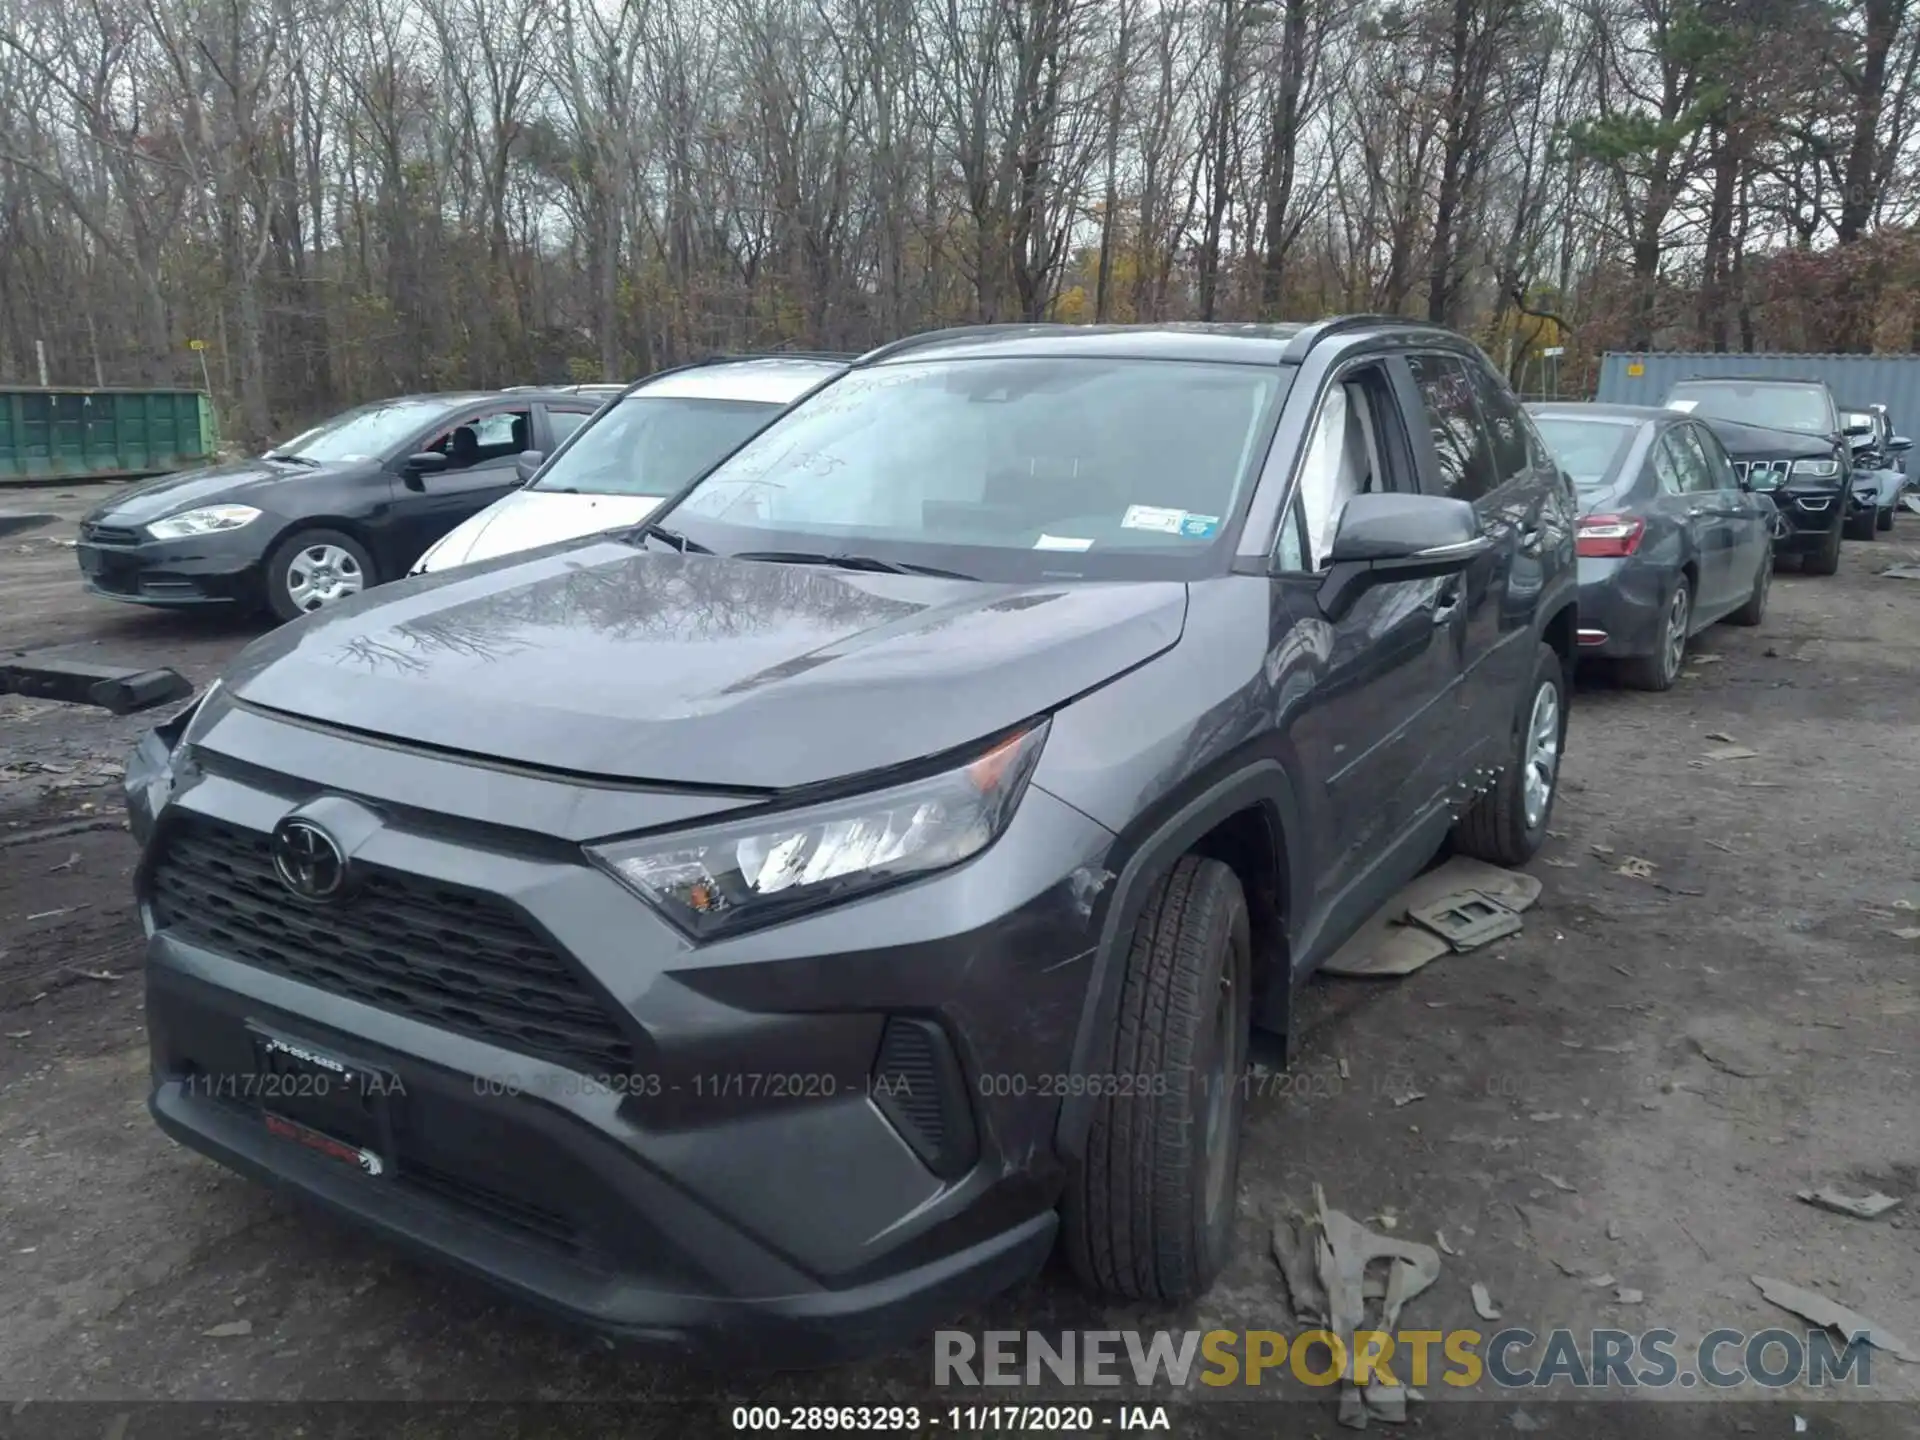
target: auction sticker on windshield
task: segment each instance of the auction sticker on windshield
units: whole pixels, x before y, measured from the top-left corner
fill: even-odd
[[[1033,548],[1037,550],[1079,552],[1089,551],[1094,542],[1089,538],[1057,536],[1041,533]]]
[[[1171,534],[1179,534],[1187,513],[1181,509],[1139,505],[1132,505],[1127,509],[1121,523],[1123,528],[1151,530]]]
[[[1220,517],[1198,514],[1175,508],[1138,505],[1132,505],[1127,510],[1121,522],[1122,528],[1152,531],[1191,538],[1208,538],[1217,531]]]

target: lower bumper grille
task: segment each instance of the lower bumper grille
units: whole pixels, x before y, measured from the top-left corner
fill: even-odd
[[[350,999],[590,1075],[630,1075],[635,1057],[622,1029],[571,964],[500,900],[394,871],[367,866],[362,887],[349,899],[330,906],[307,906],[289,896],[274,872],[267,835],[195,816],[174,820],[152,872],[151,902],[157,927],[214,952]]]
[[[583,1248],[579,1234],[568,1218],[550,1209],[414,1160],[402,1161],[400,1177],[405,1184],[508,1229],[520,1232],[564,1251],[577,1253]]]
[[[961,1068],[943,1029],[934,1021],[896,1017],[887,1020],[872,1077],[873,1101],[934,1174],[950,1179],[965,1173],[977,1158],[977,1140]]]

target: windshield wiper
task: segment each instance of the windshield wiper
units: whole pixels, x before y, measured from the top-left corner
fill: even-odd
[[[320,461],[304,455],[275,452],[268,452],[262,457],[267,460],[293,464],[305,467],[317,468],[321,465]]]
[[[682,554],[693,553],[710,555],[714,553],[710,548],[677,532],[652,522],[643,522],[626,534],[640,539],[655,538],[672,546]]]
[[[869,556],[849,554],[832,554],[797,551],[739,552],[730,558],[742,560],[776,563],[829,565],[850,570],[974,581],[977,577],[951,570],[905,562],[895,562]]]

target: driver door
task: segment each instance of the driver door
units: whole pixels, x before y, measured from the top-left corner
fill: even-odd
[[[1345,502],[1357,492],[1419,491],[1413,452],[1385,360],[1342,370],[1320,396],[1274,555],[1274,645],[1294,660],[1303,679],[1279,700],[1283,710],[1298,706],[1286,728],[1300,757],[1300,774],[1316,781],[1301,798],[1312,813],[1309,832],[1325,840],[1311,859],[1317,910],[1296,930],[1302,964],[1316,953],[1318,936],[1342,936],[1410,877],[1406,842],[1453,764],[1453,683],[1459,669],[1441,579],[1408,580],[1371,588],[1344,615],[1329,621],[1316,599]]]
[[[531,406],[500,403],[471,410],[437,426],[395,460],[391,480],[396,558],[403,567],[410,567],[424,552],[458,524],[521,486],[517,457],[533,443],[533,416]],[[422,451],[448,456],[447,469],[416,474],[403,469],[406,455]]]

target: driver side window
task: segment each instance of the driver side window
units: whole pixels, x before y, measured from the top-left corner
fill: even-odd
[[[1298,486],[1276,542],[1275,564],[1284,572],[1309,573],[1324,569],[1331,563],[1332,541],[1349,498],[1385,489],[1376,429],[1367,391],[1366,377],[1379,373],[1368,367],[1347,374],[1321,397],[1299,473]]]
[[[532,433],[530,409],[493,411],[467,417],[423,448],[448,456],[450,470],[468,469],[515,458],[530,446]]]

